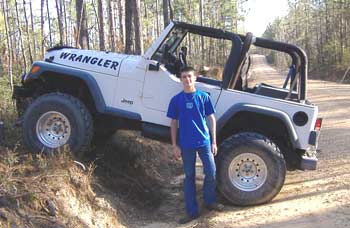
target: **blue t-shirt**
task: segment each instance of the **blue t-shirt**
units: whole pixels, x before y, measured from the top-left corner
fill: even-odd
[[[168,108],[167,117],[178,120],[179,124],[179,143],[181,148],[185,149],[196,148],[208,145],[210,145],[210,138],[209,131],[205,117],[215,113],[215,111],[208,94],[197,89],[194,93],[186,93],[183,91],[173,97],[170,102]]]

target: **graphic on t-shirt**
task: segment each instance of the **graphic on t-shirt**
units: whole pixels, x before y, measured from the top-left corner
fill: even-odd
[[[191,102],[186,102],[186,108],[188,109],[192,109],[193,107],[193,103]]]

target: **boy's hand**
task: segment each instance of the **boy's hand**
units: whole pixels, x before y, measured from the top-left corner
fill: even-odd
[[[179,147],[175,145],[174,147],[173,145],[173,153],[174,157],[176,160],[180,160],[181,156],[181,151]]]
[[[211,146],[212,152],[215,157],[217,154],[217,147],[216,143],[213,143]]]

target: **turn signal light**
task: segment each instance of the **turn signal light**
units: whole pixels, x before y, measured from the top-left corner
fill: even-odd
[[[319,131],[320,131],[322,124],[322,118],[317,118],[315,125],[314,130]]]
[[[40,67],[38,66],[33,66],[31,70],[31,73],[35,73],[39,71],[40,69]]]

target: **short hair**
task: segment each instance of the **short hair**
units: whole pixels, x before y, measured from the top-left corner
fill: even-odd
[[[192,67],[188,66],[185,67],[180,70],[180,75],[184,72],[194,72],[194,74],[196,74],[196,70]]]

